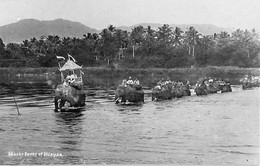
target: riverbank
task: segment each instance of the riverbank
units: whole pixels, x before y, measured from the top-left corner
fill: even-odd
[[[228,79],[234,85],[238,85],[240,79],[246,75],[260,75],[260,68],[249,68],[227,67],[219,67],[211,66],[204,68],[182,68],[164,69],[160,68],[142,69],[116,69],[108,68],[86,67],[81,70],[84,72],[83,78],[84,84],[88,87],[115,87],[120,84],[123,79],[127,79],[130,75],[134,79],[136,78],[140,80],[141,84],[145,87],[152,87],[156,85],[156,82],[163,78],[169,77],[173,80],[179,80],[183,81],[188,80],[193,84],[195,84],[197,80],[207,77]],[[50,85],[54,86],[60,83],[61,79],[60,73],[57,68],[0,68],[0,84],[5,85],[19,85],[23,86],[30,85]]]

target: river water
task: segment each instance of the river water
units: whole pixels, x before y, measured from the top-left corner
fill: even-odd
[[[15,91],[1,87],[0,104],[0,164],[125,164],[139,164],[214,165],[246,165],[259,164],[259,96],[260,88],[248,90],[241,90],[241,87],[233,87],[233,93],[213,94],[206,96],[197,96],[193,93],[190,97],[157,102],[151,100],[150,90],[145,91],[145,103],[141,105],[116,105],[113,101],[113,90],[86,90],[86,93],[94,92],[92,96],[87,97],[85,111],[78,113],[54,113],[53,95],[51,89],[19,89]],[[17,116],[17,110],[14,99],[16,99],[21,116]]]

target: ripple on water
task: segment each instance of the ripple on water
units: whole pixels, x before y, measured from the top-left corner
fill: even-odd
[[[139,105],[116,105],[113,100],[113,94],[107,90],[99,91],[92,95],[87,97],[86,111],[78,113],[53,113],[54,108],[52,96],[36,91],[27,93],[21,89],[15,93],[23,92],[15,96],[22,115],[18,117],[13,96],[7,94],[1,95],[0,106],[0,139],[4,144],[0,146],[0,157],[5,164],[100,164],[104,163],[109,164],[185,164],[204,164],[208,165],[215,164],[221,165],[226,164],[257,164],[258,160],[259,139],[259,103],[258,98],[259,88],[248,91],[236,89],[231,93],[198,96],[194,95],[183,98],[157,102],[151,101],[151,97],[146,94],[145,104]],[[40,152],[61,153],[65,157],[47,158],[27,158],[21,157],[11,158],[6,155],[9,150],[16,152]]]

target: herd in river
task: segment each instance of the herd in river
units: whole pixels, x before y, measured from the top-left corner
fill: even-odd
[[[61,79],[63,83],[58,85],[55,91],[54,103],[55,105],[55,111],[62,111],[79,110],[84,109],[86,99],[86,95],[83,89],[83,83],[82,74],[84,74],[81,70],[82,67],[77,65],[73,57],[68,54],[68,59],[66,63],[61,67],[59,69],[61,73]],[[166,80],[162,79],[158,82],[156,86],[152,90],[152,100],[169,100],[175,98],[180,98],[184,96],[191,96],[190,85],[189,81],[187,79],[185,82],[179,81],[172,81],[168,76]],[[144,92],[142,87],[138,79],[132,80],[130,76],[128,80],[123,80],[121,85],[120,84],[115,91],[115,99],[116,104],[121,103],[123,104],[127,102],[134,103],[144,103]],[[221,93],[228,92],[232,92],[231,84],[228,80],[212,78],[205,77],[204,79],[198,81],[194,87],[194,91],[197,96],[220,92]],[[246,89],[260,86],[260,76],[246,76],[240,80],[243,89]],[[69,71],[69,75],[65,78],[63,72],[65,71]],[[79,71],[77,76],[76,71],[77,70]]]
[[[166,81],[160,80],[157,84],[152,90],[152,100],[167,100],[175,98],[180,98],[184,96],[191,96],[190,85],[188,80],[184,83],[180,81],[171,81],[168,77]],[[207,95],[213,93],[217,93],[232,92],[231,83],[227,80],[212,78],[209,77],[202,80],[198,81],[194,87],[194,91],[197,96],[203,95]],[[138,84],[133,83],[129,84],[119,85],[115,92],[115,100],[117,105],[119,102],[124,103],[127,101],[136,103],[140,102],[144,102],[144,93],[141,86]],[[248,89],[254,87],[260,87],[260,76],[250,76],[246,75],[245,77],[240,80],[243,89]]]
[[[214,93],[232,92],[231,84],[228,80],[218,79],[208,77],[196,82],[195,86],[191,87],[188,80],[184,83],[180,81],[171,81],[168,77],[165,82],[163,79],[158,82],[156,86],[152,90],[152,101],[156,100],[157,101],[174,99],[175,98],[180,98],[184,96],[191,96],[191,89],[194,89],[195,94],[198,96],[202,95],[206,95]],[[85,104],[86,96],[81,86],[74,84],[66,85],[62,84],[58,85],[55,91],[55,96],[54,100],[55,104],[55,110],[66,108],[68,110],[72,110],[84,108]],[[126,102],[135,103],[144,103],[144,93],[143,89],[138,80],[133,81],[129,81],[124,80],[117,88],[115,91],[115,100],[114,98],[116,104],[125,104]],[[242,89],[248,89],[260,86],[260,76],[249,76],[247,75],[243,78],[239,80],[242,85]]]

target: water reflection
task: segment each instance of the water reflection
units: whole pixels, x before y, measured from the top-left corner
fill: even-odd
[[[122,114],[141,114],[143,104],[139,105],[128,104],[130,105],[125,104],[127,105],[118,105],[118,107],[117,111],[119,111],[121,115]]]
[[[60,130],[60,132],[66,132],[66,131],[73,135],[76,134],[81,134],[82,130],[82,122],[84,121],[84,117],[82,112],[60,112],[55,114],[55,118],[57,126],[64,130]]]
[[[151,100],[151,96],[146,94],[145,103],[141,105],[116,105],[109,90],[93,90],[96,94],[87,97],[85,111],[76,113],[70,112],[54,112],[53,97],[49,94],[42,94],[39,90],[27,89],[16,91],[16,97],[22,116],[17,116],[12,93],[9,89],[3,89],[3,94],[0,95],[0,136],[2,143],[0,147],[0,164],[103,164],[170,164],[185,165],[189,164],[222,165],[229,164],[236,165],[237,163],[245,165],[259,163],[258,157],[259,153],[259,108],[259,88],[243,92],[239,86],[231,93],[210,95],[201,97],[194,94],[185,98],[156,102]],[[39,158],[27,157],[8,157],[8,151],[21,152],[40,152],[61,153],[65,157],[43,157]]]
[[[83,141],[82,137],[83,131],[83,126],[82,126],[85,119],[84,114],[81,112],[58,112],[60,113],[55,113],[55,119],[56,125],[53,127],[55,127],[53,131],[54,134],[57,135],[57,142],[58,142],[60,146],[60,151],[65,156],[60,159],[62,159],[62,163],[71,163],[75,164],[77,163],[81,163],[82,157],[82,149],[81,149]]]

